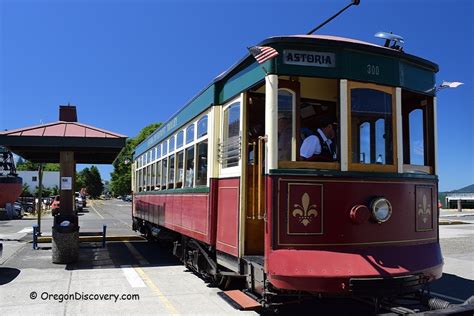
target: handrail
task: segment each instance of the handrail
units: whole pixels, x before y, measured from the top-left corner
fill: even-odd
[[[252,146],[252,150],[254,157],[253,161],[252,162],[252,188],[251,193],[252,215],[252,219],[255,219],[255,209],[256,211],[255,204],[255,199],[256,185],[255,187],[256,181],[256,177],[257,177],[256,173],[256,169],[257,165],[255,161],[256,145],[258,144],[255,142],[253,142],[248,145]]]
[[[257,165],[258,173],[258,206],[258,219],[265,218],[261,215],[262,211],[262,204],[261,200],[262,196],[265,192],[264,188],[263,187],[263,174],[262,169],[263,171],[264,153],[263,155],[265,143],[268,137],[264,136],[259,136],[258,139],[258,167]],[[265,198],[263,202],[265,203]]]

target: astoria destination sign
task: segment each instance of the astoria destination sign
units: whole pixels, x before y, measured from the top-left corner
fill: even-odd
[[[285,64],[298,65],[304,66],[323,67],[335,67],[336,62],[334,53],[320,52],[305,51],[289,50],[284,50],[284,54],[283,59]]]

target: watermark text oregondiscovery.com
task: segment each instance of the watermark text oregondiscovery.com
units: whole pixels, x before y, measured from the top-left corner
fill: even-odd
[[[60,303],[67,301],[110,301],[114,302],[121,301],[139,301],[140,299],[139,294],[122,294],[100,293],[93,293],[79,292],[67,293],[63,294],[43,292],[39,293],[32,291],[30,294],[30,299],[34,300],[38,299],[44,301],[56,301]]]

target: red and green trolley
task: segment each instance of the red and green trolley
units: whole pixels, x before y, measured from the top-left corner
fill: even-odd
[[[278,298],[298,295],[343,296],[380,298],[415,292],[441,277],[443,264],[438,235],[438,197],[435,75],[439,67],[432,62],[406,53],[397,46],[382,46],[342,37],[307,35],[270,37],[258,45],[276,49],[278,55],[260,65],[250,53],[218,77],[135,149],[132,169],[133,205],[133,227],[151,238],[171,239],[174,243],[174,252],[189,267],[223,286],[231,279],[240,279],[247,292],[268,307]],[[334,122],[334,160],[310,161],[300,156],[300,147],[308,135],[315,134],[323,117]]]

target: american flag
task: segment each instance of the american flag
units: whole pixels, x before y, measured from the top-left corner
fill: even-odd
[[[279,55],[279,54],[274,48],[265,46],[254,46],[249,48],[250,53],[252,54],[259,64],[261,64]]]

